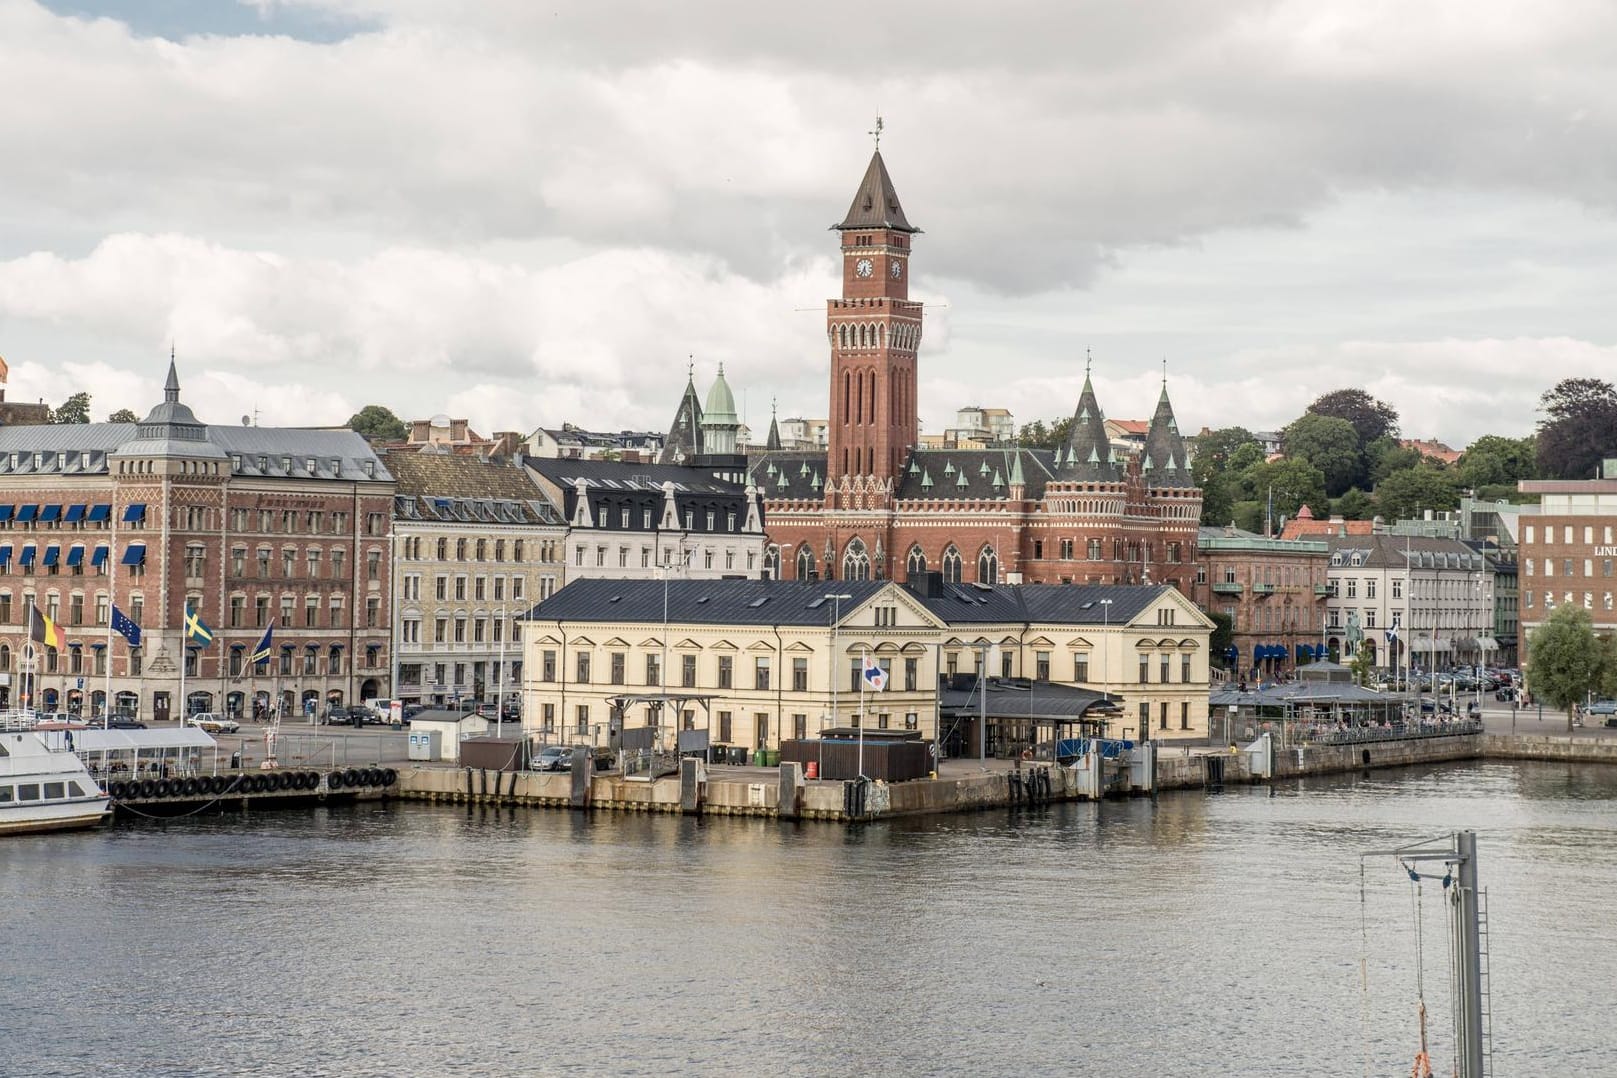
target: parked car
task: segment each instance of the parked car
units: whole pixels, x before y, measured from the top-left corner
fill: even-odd
[[[544,748],[536,759],[535,765],[537,770],[544,771],[565,771],[570,769],[573,750],[571,746],[552,745]]]
[[[223,733],[234,734],[240,729],[240,725],[236,720],[217,713],[202,712],[191,715],[186,721],[186,725],[192,726],[211,734],[218,734]]]
[[[113,729],[146,729],[146,724],[132,717],[117,715],[113,715],[106,720],[106,728]]]
[[[1587,713],[1592,716],[1617,716],[1617,700],[1604,699],[1594,701],[1587,709]]]

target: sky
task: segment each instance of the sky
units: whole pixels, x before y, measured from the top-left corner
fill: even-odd
[[[835,233],[871,156],[874,119],[883,117],[882,152],[916,237],[911,296],[927,304],[920,396],[922,430],[940,432],[964,405],[1010,408],[1020,423],[1072,414],[1090,355],[1099,402],[1110,417],[1149,418],[1165,369],[1181,427],[1279,428],[1330,389],[1360,386],[1399,409],[1404,434],[1463,445],[1478,435],[1530,433],[1539,395],[1563,377],[1617,375],[1617,4],[1578,1],[1170,0],[965,3],[548,0],[0,0],[0,354],[10,366],[8,399],[53,402],[87,389],[95,418],[156,403],[172,346],[187,400],[209,422],[330,425],[375,402],[409,419],[449,413],[485,432],[573,423],[593,429],[667,429],[692,361],[703,393],[721,363],[750,424],[828,412],[824,302],[840,290]]]

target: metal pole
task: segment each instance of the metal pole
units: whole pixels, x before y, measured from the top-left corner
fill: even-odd
[[[866,679],[862,669],[860,680],[860,696],[858,730],[857,767],[858,777],[864,779],[863,764],[863,730],[866,719],[867,711],[865,683]],[[862,667],[868,664],[868,649],[862,651]]]
[[[1458,1054],[1460,1065],[1460,1078],[1482,1078],[1484,1071],[1484,1038],[1482,1012],[1481,958],[1478,878],[1475,831],[1466,830],[1455,833],[1455,849],[1458,856],[1458,881],[1452,899],[1456,906],[1455,930],[1456,976]]]
[[[986,761],[986,668],[989,646],[985,644],[977,645],[979,656],[978,670],[979,726],[978,748],[980,760]]]
[[[506,608],[502,606],[498,610],[500,621],[500,637],[498,655],[498,665],[496,671],[496,716],[497,738],[503,736],[503,678],[505,643],[505,628]]]

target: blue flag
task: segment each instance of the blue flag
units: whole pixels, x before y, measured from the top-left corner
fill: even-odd
[[[251,664],[256,665],[267,662],[271,656],[272,647],[273,625],[267,627],[262,637],[250,655],[249,660]]]
[[[114,605],[111,612],[111,629],[125,638],[131,647],[141,647],[142,632],[141,627],[135,623],[126,615]]]

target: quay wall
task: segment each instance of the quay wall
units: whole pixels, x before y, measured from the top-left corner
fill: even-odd
[[[1574,738],[1538,735],[1485,735],[1482,740],[1481,755],[1493,759],[1532,760],[1617,764],[1617,739],[1601,738]]]

